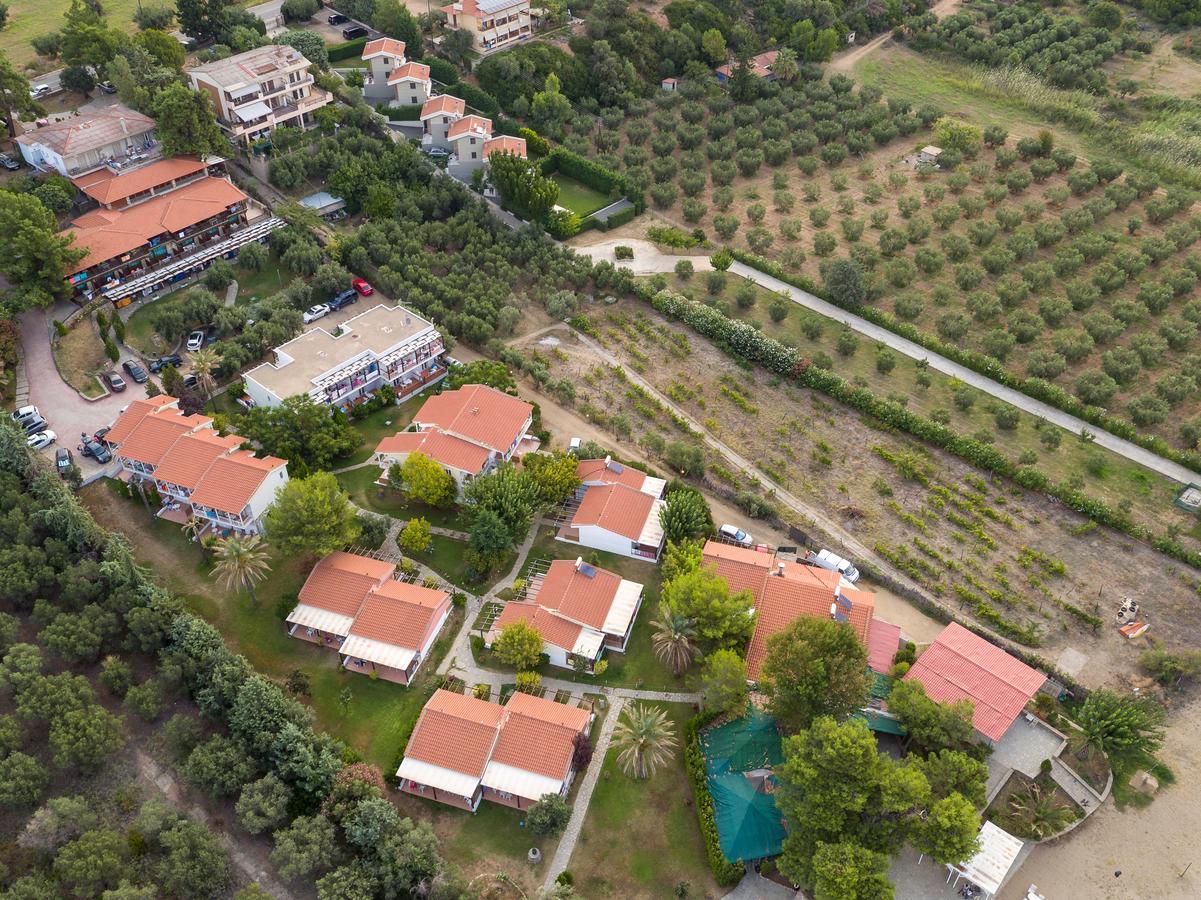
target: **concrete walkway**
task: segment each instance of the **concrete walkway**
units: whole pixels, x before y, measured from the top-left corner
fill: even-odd
[[[1200,481],[1201,476],[1185,467],[1169,460],[1023,393],[1000,384],[987,377],[926,349],[913,342],[798,288],[742,263],[734,262],[729,269],[731,273],[747,278],[765,288],[788,296],[796,303],[837,321],[870,338],[916,360],[928,360],[931,368],[953,377],[1032,415],[1050,422],[1078,435],[1087,430],[1095,435],[1095,443],[1157,473],[1181,483]]]
[[[746,873],[737,886],[729,893],[724,896],[723,900],[792,900],[803,895],[796,891],[779,884],[764,877],[752,869],[748,868]]]

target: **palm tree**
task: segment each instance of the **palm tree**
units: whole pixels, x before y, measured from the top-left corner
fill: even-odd
[[[672,670],[674,676],[679,677],[686,671],[694,660],[699,657],[700,651],[696,644],[696,628],[693,620],[666,607],[661,605],[660,619],[650,623],[655,630],[652,639],[653,649],[657,659]]]
[[[192,372],[196,377],[198,386],[204,395],[206,400],[211,396],[211,391],[215,385],[214,372],[220,360],[219,354],[211,348],[202,348],[192,352],[190,356]]]
[[[1078,817],[1076,812],[1068,805],[1057,798],[1053,790],[1047,790],[1037,783],[1033,783],[1028,790],[1010,795],[1008,802],[1010,813],[1028,830],[1029,836],[1040,839],[1059,833]]]
[[[270,570],[267,551],[262,545],[261,537],[256,534],[242,536],[232,536],[218,542],[216,553],[217,559],[214,572],[225,588],[244,589],[249,591],[253,603],[257,604],[257,597],[253,588],[258,582],[264,579]]]
[[[199,535],[205,524],[203,521],[195,516],[190,516],[186,523],[182,527],[182,533],[192,541],[197,541]]]
[[[612,742],[619,751],[617,761],[623,772],[635,778],[644,779],[653,774],[658,767],[664,763],[677,744],[672,728],[663,709],[643,704],[635,704],[626,710],[614,728]]]

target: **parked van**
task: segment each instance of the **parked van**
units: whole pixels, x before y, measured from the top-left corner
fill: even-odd
[[[805,562],[829,570],[838,572],[850,583],[855,584],[861,575],[850,561],[839,556],[826,549],[822,549],[816,553],[809,552],[805,558]]]

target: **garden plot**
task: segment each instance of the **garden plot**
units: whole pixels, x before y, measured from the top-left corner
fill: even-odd
[[[748,458],[758,460],[762,474],[796,493],[814,498],[831,516],[961,614],[1033,647],[1050,660],[1069,647],[1083,649],[1090,658],[1082,677],[1093,684],[1130,667],[1129,648],[1108,625],[1111,609],[1123,596],[1155,597],[1154,628],[1169,644],[1188,642],[1201,617],[1196,607],[1197,573],[1176,565],[1145,546],[1093,525],[1056,503],[1003,482],[988,481],[959,460],[868,423],[810,391],[785,385],[764,373],[741,368],[702,339],[678,333],[652,313],[627,302],[605,311],[626,314],[622,325],[597,323],[593,333],[623,364],[638,370],[711,432]],[[628,418],[628,427],[645,444],[659,444],[676,429],[661,409],[630,386],[619,368],[600,365],[586,348],[565,344],[549,362],[554,376],[577,379],[579,408]],[[661,342],[688,348],[677,355],[661,354],[653,368],[641,360],[649,335],[659,335]],[[742,478],[710,460],[707,475],[746,488]]]

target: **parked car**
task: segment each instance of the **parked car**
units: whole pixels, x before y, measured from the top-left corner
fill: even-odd
[[[100,90],[102,92],[106,94],[117,94],[117,88],[109,81],[100,81],[97,86]]]
[[[101,464],[106,464],[111,461],[112,457],[111,451],[99,441],[94,439],[82,441],[78,448],[81,455],[91,457]]]
[[[12,412],[11,416],[14,421],[23,426],[25,422],[40,415],[38,407],[33,405],[28,405],[19,408]]]
[[[340,25],[349,22],[349,17],[340,13],[334,13],[329,15],[327,21],[329,25]]]
[[[201,349],[204,345],[206,338],[206,332],[203,330],[196,330],[189,334],[186,345],[186,349],[191,352]]]
[[[720,536],[730,542],[745,547],[752,547],[754,543],[752,536],[736,526],[731,524],[722,524],[719,529]]]
[[[41,415],[37,415],[27,419],[20,423],[26,435],[30,435],[46,429],[49,423]]]
[[[30,90],[30,96],[36,100],[41,99],[53,93],[53,88],[47,84],[34,85]]]
[[[183,362],[182,357],[177,354],[170,354],[151,361],[149,364],[149,369],[151,373],[158,373],[168,366],[172,366],[177,368],[181,366]]]
[[[837,555],[826,549],[822,549],[818,553],[809,552],[803,560],[809,564],[829,570],[838,572],[850,583],[854,584],[859,579],[860,574],[850,561]]]
[[[31,434],[27,439],[27,445],[34,450],[40,450],[48,447],[56,441],[57,436],[54,431],[46,430]]]
[[[7,154],[0,153],[0,164],[6,169],[12,171],[20,169],[20,162]]]
[[[359,295],[354,289],[346,289],[337,294],[335,297],[327,301],[327,305],[331,311],[336,311],[357,301]]]
[[[343,39],[348,41],[367,36],[370,33],[366,27],[359,25],[352,25],[342,30]]]
[[[127,373],[134,382],[140,384],[144,383],[148,380],[149,376],[144,368],[136,362],[132,361],[125,361],[122,365],[123,370]]]
[[[126,390],[127,385],[123,378],[118,374],[114,372],[106,372],[103,377],[110,390],[114,392],[122,392]]]
[[[374,293],[374,289],[364,278],[354,278],[352,281],[352,288],[362,296],[369,296]]]
[[[111,430],[111,426],[104,426],[96,431],[91,439],[97,442],[103,442],[105,437]],[[85,440],[87,439],[85,434]]]
[[[317,304],[308,309],[303,315],[302,319],[305,324],[311,323],[329,314],[330,310],[330,306],[326,304]]]
[[[61,477],[65,477],[68,471],[73,465],[73,457],[72,452],[67,448],[61,447],[56,450],[55,458],[56,468],[58,473]]]
[[[186,388],[193,389],[199,385],[199,379],[197,375],[193,373],[189,373],[183,376],[182,383]]]
[[[428,148],[422,148],[422,152],[433,158],[444,158],[449,156],[449,151],[443,148],[437,147],[430,147]]]

